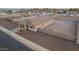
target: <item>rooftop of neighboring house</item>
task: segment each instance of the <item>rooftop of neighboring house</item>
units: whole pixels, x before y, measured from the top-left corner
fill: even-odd
[[[48,21],[53,20],[53,16],[49,16],[45,15],[42,16],[42,15],[38,16],[35,16],[31,18],[30,16],[29,20],[30,20],[32,25],[36,25],[41,24]]]
[[[52,20],[53,20],[53,16],[41,15],[37,16],[33,16],[27,17],[16,18],[16,20],[14,19],[16,21],[20,23],[20,24],[24,24],[27,23],[25,24],[35,25],[35,26],[46,22]]]

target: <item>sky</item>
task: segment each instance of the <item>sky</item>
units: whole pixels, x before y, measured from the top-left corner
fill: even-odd
[[[78,8],[79,7],[78,3],[79,5],[79,1],[77,0],[0,0],[0,8]]]

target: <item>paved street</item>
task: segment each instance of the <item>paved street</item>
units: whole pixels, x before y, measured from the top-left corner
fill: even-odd
[[[1,31],[0,32],[0,51],[31,51],[31,49],[25,46],[14,39],[7,35]]]

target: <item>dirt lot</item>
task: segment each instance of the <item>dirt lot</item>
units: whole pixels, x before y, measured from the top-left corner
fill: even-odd
[[[2,26],[6,28],[11,30],[12,29],[17,27],[17,24],[14,23],[10,21],[6,20],[0,20],[0,26]]]
[[[22,35],[21,36],[26,38],[44,47],[54,51],[75,51],[73,50],[78,51],[79,51],[79,44],[78,46],[75,42],[68,40],[63,39],[59,37],[49,35],[41,32],[37,32],[27,31],[21,31],[16,34]]]
[[[53,19],[57,20],[61,20],[64,21],[62,20],[67,21],[79,21],[79,16],[58,16]]]
[[[77,31],[77,22],[79,21],[79,17],[73,16],[75,17],[69,16],[58,16],[53,19],[55,19],[53,23],[49,26],[43,29],[39,30],[39,31],[52,35],[58,36],[64,38],[68,40],[76,41]]]

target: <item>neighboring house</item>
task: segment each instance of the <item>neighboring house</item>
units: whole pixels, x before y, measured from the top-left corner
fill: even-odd
[[[37,29],[42,29],[48,26],[54,22],[54,21],[51,17],[47,16],[32,16],[32,17],[20,18],[22,19],[18,21],[18,24],[19,28],[26,29],[33,31],[35,31],[35,32],[39,30]]]
[[[28,24],[28,30],[37,31],[39,30],[37,29],[42,29],[48,26],[54,22],[54,20],[48,16],[38,16],[34,18],[29,19],[32,21],[30,22],[32,23]]]

